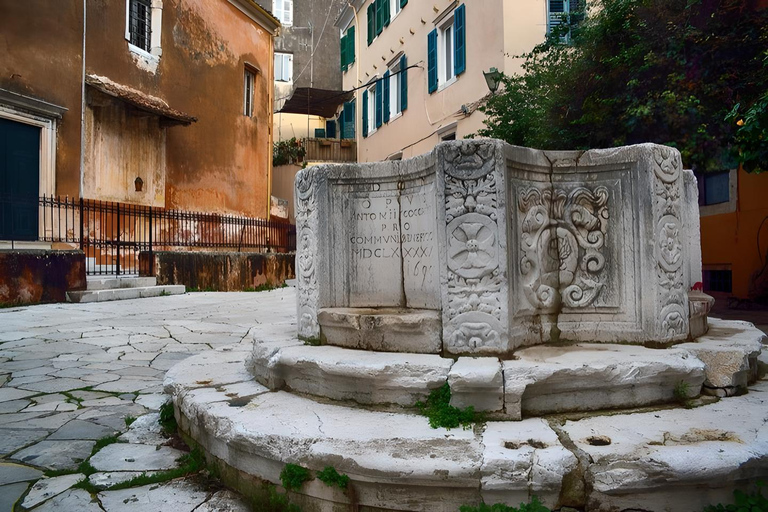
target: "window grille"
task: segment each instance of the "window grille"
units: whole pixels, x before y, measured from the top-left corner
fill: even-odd
[[[249,117],[253,117],[253,105],[254,91],[255,75],[251,70],[246,69],[244,79],[244,115]]]
[[[150,3],[150,0],[130,0],[129,22],[130,30],[130,43],[135,46],[147,52],[151,52],[151,15],[152,11]]]

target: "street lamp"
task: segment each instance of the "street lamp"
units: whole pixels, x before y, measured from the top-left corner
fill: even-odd
[[[498,88],[502,78],[503,74],[499,72],[497,68],[493,67],[487,72],[483,72],[484,77],[486,81],[487,85],[490,90],[492,94],[495,94]]]

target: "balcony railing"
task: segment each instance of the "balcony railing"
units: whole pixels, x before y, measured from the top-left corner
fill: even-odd
[[[301,141],[306,151],[304,158],[306,161],[313,162],[317,161],[324,162],[355,162],[357,158],[356,143],[354,140],[342,139],[308,138]]]

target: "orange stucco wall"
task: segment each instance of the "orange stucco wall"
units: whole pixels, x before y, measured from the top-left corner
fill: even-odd
[[[732,295],[742,298],[748,298],[752,274],[763,267],[757,244],[757,236],[760,225],[768,215],[768,174],[751,174],[738,170],[738,200],[735,212],[701,217],[702,262],[704,266],[711,265],[730,265],[732,272]],[[768,249],[768,220],[761,230],[760,250],[764,260]]]

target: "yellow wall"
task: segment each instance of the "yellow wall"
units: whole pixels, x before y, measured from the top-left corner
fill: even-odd
[[[273,129],[275,141],[289,140],[292,138],[300,139],[310,137],[314,137],[314,132],[315,128],[326,128],[326,119],[318,116],[309,116],[301,114],[288,114],[274,113],[274,124]]]
[[[742,298],[748,297],[752,273],[762,268],[757,245],[757,233],[761,223],[768,215],[768,175],[751,174],[738,170],[738,200],[735,212],[701,217],[702,260],[705,270],[708,266],[731,266],[733,284],[732,295]],[[762,258],[765,259],[768,248],[768,220],[761,230],[761,246]]]

